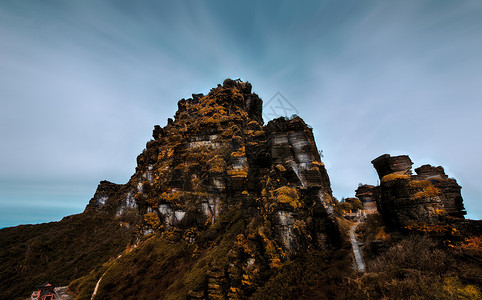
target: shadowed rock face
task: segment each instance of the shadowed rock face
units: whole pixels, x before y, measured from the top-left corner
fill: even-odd
[[[362,203],[364,208],[367,212],[376,212],[377,210],[376,195],[376,190],[375,192],[376,187],[372,185],[361,185],[357,188],[356,193],[356,197],[361,200]]]
[[[155,126],[152,140],[147,143],[146,148],[138,158],[136,171],[127,184],[117,185],[103,181],[86,209],[87,213],[103,212],[121,218],[128,213],[136,213],[138,220],[138,236],[155,232],[186,239],[195,244],[200,233],[216,225],[226,212],[238,207],[246,224],[250,224],[238,238],[228,255],[233,266],[213,266],[208,275],[208,288],[203,291],[191,291],[191,298],[206,294],[215,297],[227,292],[221,288],[231,284],[227,290],[239,296],[247,295],[241,286],[242,276],[259,269],[276,268],[286,260],[309,247],[323,248],[338,241],[339,235],[337,224],[333,215],[334,202],[328,176],[315,144],[312,131],[301,118],[278,118],[263,126],[262,113],[262,100],[251,91],[251,83],[227,79],[223,84],[211,90],[207,95],[193,94],[192,98],[180,100],[174,120],[169,119],[166,127]],[[253,282],[260,280],[255,276],[249,275]]]
[[[386,153],[372,161],[373,164],[376,169],[381,180],[380,187],[377,189],[375,194],[379,211],[387,223],[399,227],[404,227],[413,225],[428,224],[435,225],[444,222],[444,218],[448,215],[462,218],[465,213],[463,205],[463,201],[460,192],[460,188],[454,179],[449,179],[445,173],[442,167],[433,167],[429,165],[425,165],[415,170],[418,175],[412,175],[411,168],[412,162],[408,156],[400,156],[392,157]]]

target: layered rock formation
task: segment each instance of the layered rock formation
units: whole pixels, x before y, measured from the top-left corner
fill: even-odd
[[[411,168],[413,164],[409,156],[405,155],[397,156],[393,157],[388,154],[384,154],[373,160],[372,159],[372,163],[377,172],[380,179],[387,175],[391,174],[408,175],[412,175]]]
[[[428,165],[424,165],[420,167],[415,169],[417,175],[412,177],[418,180],[428,180],[440,191],[440,195],[442,203],[448,215],[459,218],[463,218],[466,213],[465,208],[463,204],[463,199],[461,195],[461,186],[458,185],[455,179],[450,178],[446,175],[444,170],[442,166],[435,167]]]
[[[394,225],[398,227],[405,227],[415,225],[428,224],[433,225],[441,223],[447,215],[462,218],[465,213],[459,186],[454,179],[449,179],[442,167],[433,167],[428,164],[416,169],[417,175],[412,175],[411,166],[413,164],[408,156],[392,156],[385,154],[373,160],[372,163],[377,171],[381,181],[380,186],[375,189],[374,188],[378,209],[387,224]],[[360,196],[364,194],[362,189]]]
[[[101,182],[85,213],[104,213],[121,218],[128,214],[135,215],[138,220],[138,239],[143,235],[158,233],[174,241],[184,240],[192,244],[197,244],[200,236],[211,227],[217,226],[224,214],[234,208],[240,210],[245,224],[249,225],[240,232],[229,253],[230,265],[213,265],[207,274],[206,283],[191,290],[190,297],[195,298],[201,295],[222,298],[229,293],[231,297],[244,297],[255,291],[256,284],[263,281],[260,270],[276,269],[288,260],[309,247],[324,248],[338,241],[339,235],[333,212],[333,199],[328,176],[317,150],[311,130],[301,118],[278,118],[263,126],[261,99],[252,92],[250,83],[227,79],[223,84],[211,90],[208,95],[194,94],[191,99],[180,99],[174,121],[169,119],[166,127],[155,126],[152,140],[147,143],[146,148],[138,158],[136,171],[127,184],[118,185],[105,181]]]

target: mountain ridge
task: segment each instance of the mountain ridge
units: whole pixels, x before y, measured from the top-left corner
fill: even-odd
[[[165,127],[155,126],[145,149],[137,158],[137,168],[126,184],[116,184],[103,179],[83,212],[48,225],[1,229],[0,234],[4,247],[0,253],[5,262],[1,283],[10,287],[3,292],[2,297],[15,298],[26,292],[28,283],[44,276],[68,286],[75,299],[90,299],[95,289],[95,299],[116,299],[120,295],[127,298],[196,299],[339,298],[370,299],[369,293],[380,296],[394,295],[385,284],[398,269],[388,269],[390,260],[406,258],[396,249],[413,249],[420,242],[425,248],[417,250],[430,256],[435,253],[446,258],[438,266],[448,274],[429,283],[435,272],[426,262],[413,264],[409,259],[400,263],[420,270],[419,282],[432,286],[424,291],[416,288],[413,295],[424,298],[431,289],[443,294],[448,289],[461,290],[478,296],[480,281],[474,274],[480,269],[468,267],[466,259],[455,251],[461,251],[471,259],[479,260],[480,222],[463,220],[463,205],[458,184],[444,177],[443,169],[427,166],[416,169],[417,175],[408,174],[411,163],[406,158],[383,156],[373,161],[382,181],[380,186],[360,186],[355,199],[339,202],[333,197],[329,177],[316,146],[311,128],[298,116],[277,118],[265,124],[262,117],[262,100],[254,93],[249,82],[227,79],[206,95],[193,93],[192,98],[180,100],[174,119],[169,119]],[[361,276],[351,268],[352,260],[348,233],[354,218],[362,223],[356,231],[364,243],[362,251],[367,257],[367,274]],[[409,291],[418,285],[404,272],[396,288]],[[83,266],[75,271],[64,268],[62,276],[55,276],[56,266],[71,266],[70,260]],[[468,271],[466,278],[450,261],[456,261]],[[56,232],[69,247],[56,247]],[[385,259],[387,269],[376,264]],[[394,205],[401,199],[409,204]],[[368,280],[376,274],[381,280]]]

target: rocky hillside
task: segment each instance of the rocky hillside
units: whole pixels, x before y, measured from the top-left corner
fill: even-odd
[[[340,243],[340,235],[333,211],[334,202],[326,169],[320,160],[311,130],[300,117],[276,119],[263,126],[261,99],[251,91],[251,84],[229,79],[206,95],[194,94],[192,98],[179,101],[174,120],[169,119],[166,127],[154,127],[153,139],[147,143],[146,149],[138,158],[136,171],[127,184],[119,185],[104,181],[100,185],[86,209],[86,214],[105,213],[113,218],[135,213],[137,217],[138,234],[136,242],[151,244],[154,248],[167,241],[176,245],[171,251],[187,251],[176,264],[186,265],[185,270],[177,272],[178,280],[169,283],[169,287],[177,286],[174,294],[195,297],[220,297],[243,298],[251,295],[270,278],[272,272],[310,248],[326,249]],[[125,278],[140,278],[136,271],[117,268],[137,255],[133,253],[109,266],[100,285],[98,297],[106,299],[131,288],[131,283]],[[135,285],[152,293],[145,296],[166,297],[171,293],[166,289],[159,289],[155,280],[142,280]],[[92,287],[84,282],[90,280],[88,276],[72,284],[72,290],[80,295],[91,291]],[[155,272],[152,266],[146,266],[148,273]],[[151,239],[160,240],[154,243]]]
[[[169,120],[167,126],[163,128],[156,126],[153,133],[154,139],[148,142],[145,150],[137,159],[138,165],[135,173],[126,185],[118,185],[105,181],[101,182],[93,198],[87,207],[86,212],[107,212],[118,217],[133,209],[142,219],[139,224],[143,235],[177,229],[181,235],[188,234],[193,242],[198,231],[213,225],[223,212],[234,206],[240,206],[244,217],[252,218],[258,214],[265,220],[276,226],[273,236],[286,253],[277,253],[281,255],[288,254],[306,246],[294,232],[293,224],[303,222],[311,215],[310,223],[302,226],[312,233],[312,243],[322,247],[327,243],[331,233],[336,227],[330,215],[333,203],[328,175],[320,159],[311,130],[299,117],[292,119],[278,118],[264,126],[261,115],[262,102],[256,94],[251,93],[251,84],[227,79],[223,85],[211,90],[208,95],[196,94],[190,99],[179,101],[175,120]]]
[[[396,269],[383,269],[378,260],[392,260],[399,245],[412,249],[411,239],[419,239],[425,225],[442,226],[447,234],[430,236],[424,251],[439,247],[448,260],[464,263],[468,260],[478,261],[479,223],[465,221],[460,187],[443,173],[443,169],[426,166],[416,169],[417,175],[411,175],[411,160],[402,158],[383,156],[373,161],[383,183],[378,187],[365,185],[358,188],[356,197],[340,203],[332,196],[329,177],[318,153],[311,128],[299,117],[279,118],[264,124],[262,117],[262,101],[253,91],[250,83],[228,79],[206,94],[195,94],[178,102],[178,111],[165,127],[155,126],[152,138],[138,157],[136,171],[125,185],[102,181],[82,214],[65,218],[60,222],[4,229],[0,231],[2,270],[0,298],[28,297],[33,286],[48,280],[58,285],[69,285],[70,293],[77,299],[116,299],[123,298],[156,299],[363,299],[391,297],[387,284],[396,285],[392,276]],[[444,294],[446,277],[455,278],[452,285],[477,295],[480,278],[474,276],[481,268],[471,269],[469,277],[464,277],[451,265],[443,266],[450,276],[440,276],[430,288]],[[364,276],[352,268],[353,260],[348,234],[356,220],[358,238],[363,244],[362,251],[367,258],[367,272]],[[435,276],[423,262],[410,264],[421,281]],[[408,293],[403,281],[398,287],[415,298],[425,298],[426,294],[416,291]],[[360,218],[362,209],[372,214],[368,219]],[[457,256],[454,249],[464,254]]]

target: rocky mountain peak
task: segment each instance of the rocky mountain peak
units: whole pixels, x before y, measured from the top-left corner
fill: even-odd
[[[191,99],[181,99],[178,103],[178,110],[175,115],[175,124],[191,126],[200,125],[204,125],[200,128],[208,128],[211,130],[215,130],[214,126],[217,120],[222,125],[235,116],[238,116],[237,121],[245,118],[256,121],[263,126],[262,111],[262,101],[256,94],[251,92],[252,88],[251,83],[238,80],[226,79],[223,84],[211,89],[207,95],[199,94],[193,94]],[[202,118],[204,122],[201,124],[195,122],[191,123],[195,118]]]
[[[285,261],[310,247],[325,248],[338,242],[340,237],[337,223],[333,215],[334,202],[328,176],[315,144],[312,129],[299,117],[274,119],[263,127],[262,110],[262,101],[252,90],[251,83],[226,79],[223,84],[212,89],[207,95],[193,94],[192,98],[179,100],[174,120],[169,120],[165,127],[155,126],[152,140],[146,144],[146,149],[138,156],[136,171],[127,184],[117,185],[103,181],[85,211],[91,213],[104,212],[128,222],[135,216],[139,238],[152,233],[157,233],[173,241],[185,240],[192,244],[202,247],[205,233],[214,228],[226,226],[226,216],[236,212],[245,225],[237,230],[238,237],[229,254],[230,261],[236,267],[213,266],[209,272],[216,283],[219,278],[229,278],[231,283],[230,290],[240,298],[243,293],[241,276],[248,276],[253,283],[263,281],[256,273],[263,269],[278,268]],[[214,290],[209,292],[213,294],[227,292]]]
[[[192,98],[179,100],[175,117],[165,127],[155,126],[152,140],[147,143],[146,148],[137,159],[137,170],[126,185],[117,185],[103,181],[85,211],[110,212],[121,218],[129,211],[139,216],[142,220],[139,225],[143,234],[176,230],[189,231],[193,237],[197,232],[214,224],[231,207],[239,206],[246,221],[258,215],[270,221],[272,237],[283,251],[293,254],[299,249],[307,246],[306,237],[293,228],[311,233],[310,242],[324,248],[331,236],[336,240],[336,226],[332,214],[334,204],[328,176],[317,150],[311,130],[299,116],[291,119],[280,117],[263,126],[262,113],[262,101],[252,90],[251,83],[238,80],[226,79],[223,84],[212,89],[207,95],[193,94]],[[296,226],[300,221],[304,226]]]

